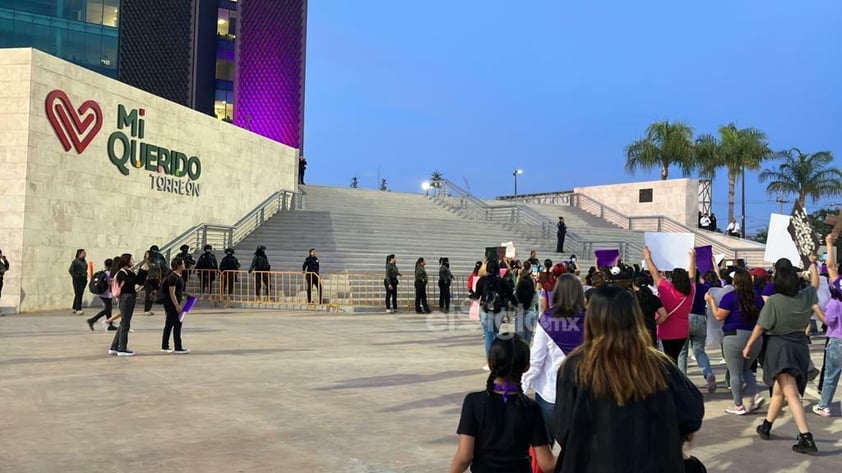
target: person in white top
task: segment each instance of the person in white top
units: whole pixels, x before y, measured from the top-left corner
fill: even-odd
[[[711,223],[710,218],[708,214],[704,214],[700,219],[699,224],[700,228],[705,229],[709,229]]]
[[[726,234],[730,236],[737,237],[741,237],[741,228],[739,224],[736,220],[737,219],[733,219],[729,224],[726,229]]]
[[[574,275],[564,274],[557,280],[550,306],[540,317],[534,333],[530,357],[530,369],[522,376],[522,388],[525,393],[531,388],[535,391],[536,401],[540,406],[547,425],[552,425],[551,421],[555,405],[557,373],[567,354],[580,345],[584,338],[584,324],[585,312],[584,291],[580,281]],[[555,440],[550,432],[550,443]]]

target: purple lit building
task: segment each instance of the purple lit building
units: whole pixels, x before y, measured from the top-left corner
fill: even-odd
[[[122,0],[120,8],[120,41],[118,75],[119,80],[194,109],[217,117],[271,139],[299,149],[303,154],[304,90],[306,43],[307,0]]]

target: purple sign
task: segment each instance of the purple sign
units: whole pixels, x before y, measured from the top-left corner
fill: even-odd
[[[712,259],[713,258],[712,247],[711,245],[695,247],[696,257],[696,266],[702,275],[714,269]]]
[[[615,249],[602,249],[594,251],[596,262],[598,268],[607,267],[612,267],[616,265],[619,259],[620,254],[619,250]]]

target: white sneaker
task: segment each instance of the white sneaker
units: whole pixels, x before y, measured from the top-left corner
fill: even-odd
[[[730,407],[725,410],[726,413],[737,415],[745,415],[747,412],[744,406],[740,405],[742,406],[736,406]]]
[[[143,314],[146,316],[151,316],[154,314],[150,311],[148,311]]]
[[[109,349],[108,352],[109,355],[118,355],[119,352],[117,350],[113,350]]]
[[[175,351],[171,349],[162,349],[159,351],[167,353],[172,353]]]
[[[84,312],[82,310],[74,311],[75,315],[80,316],[84,315]]]
[[[386,309],[386,313],[388,314],[393,312],[392,311],[391,309]]]
[[[489,369],[488,365],[485,365],[481,368],[485,371],[490,371],[490,367]]]
[[[829,407],[826,407],[822,408],[817,404],[812,407],[812,411],[816,414],[823,417],[829,417],[831,414]]]
[[[760,393],[756,393],[749,405],[749,412],[753,412],[759,409],[765,401],[763,397]]]
[[[181,350],[177,350],[173,351],[173,353],[178,354],[189,354],[190,352],[191,351],[187,348],[182,348]]]
[[[123,352],[118,352],[116,356],[125,357],[135,356],[135,352],[134,352],[130,350],[127,350]]]
[[[135,330],[130,328],[129,331],[131,333],[135,333]]]

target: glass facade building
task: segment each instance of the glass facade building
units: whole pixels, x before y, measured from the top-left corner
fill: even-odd
[[[111,77],[117,77],[120,15],[119,8],[121,0],[0,0],[0,48],[23,47],[32,47]]]

